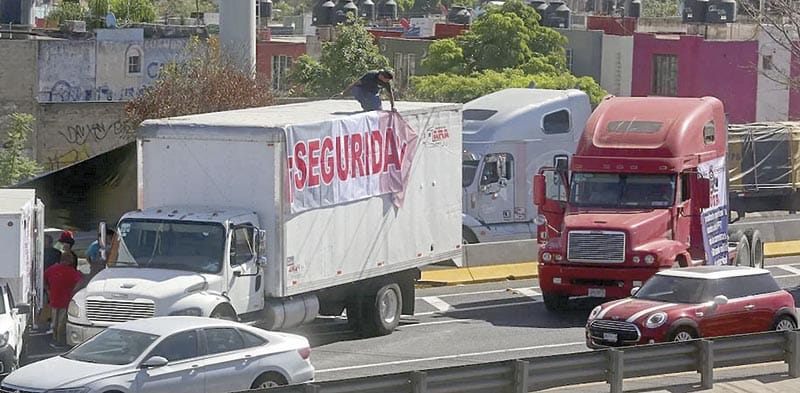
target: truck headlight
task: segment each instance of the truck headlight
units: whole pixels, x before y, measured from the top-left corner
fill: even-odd
[[[75,318],[79,318],[80,316],[80,309],[76,301],[75,300],[71,300],[68,307],[68,315]]]
[[[645,263],[650,264],[654,263],[655,262],[655,258],[653,255],[649,254],[644,257],[644,259]]]
[[[596,306],[590,313],[588,317],[589,320],[594,320],[599,315],[602,310],[602,306]]]
[[[172,312],[168,315],[173,316],[202,316],[202,311],[200,308],[196,307],[190,307],[192,308],[188,308]]]
[[[657,328],[663,325],[667,322],[667,314],[664,312],[658,312],[650,315],[647,319],[645,323],[645,327],[652,329]]]
[[[546,262],[548,262],[552,260],[552,254],[548,252],[544,252],[543,254],[542,252],[542,260]]]

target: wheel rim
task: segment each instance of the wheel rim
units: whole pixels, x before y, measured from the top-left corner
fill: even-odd
[[[794,322],[788,319],[783,318],[785,319],[780,320],[776,327],[776,330],[779,331],[790,330],[794,330],[795,328]]]
[[[260,388],[267,388],[278,387],[281,385],[276,382],[271,380],[269,380],[262,383],[257,387]]]
[[[390,324],[394,322],[397,317],[397,308],[399,301],[397,293],[393,290],[388,290],[384,292],[384,293],[379,302],[379,309],[381,318],[386,324]]]
[[[693,339],[692,335],[688,332],[684,331],[680,331],[682,332],[677,333],[673,341],[688,341]]]
[[[736,261],[736,265],[738,266],[742,265],[747,266],[751,266],[753,262],[753,260],[751,256],[750,250],[745,248],[740,253],[737,257]]]
[[[753,253],[751,261],[751,267],[756,267],[763,268],[764,263],[763,260],[763,244],[759,240],[758,243],[754,249],[755,252]],[[755,262],[758,261],[758,263]]]

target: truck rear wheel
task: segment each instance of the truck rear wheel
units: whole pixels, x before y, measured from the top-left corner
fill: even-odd
[[[753,261],[752,260],[751,250],[749,242],[746,236],[742,236],[738,241],[736,246],[737,254],[734,265],[739,266],[752,266]]]
[[[566,310],[568,306],[569,300],[568,296],[559,295],[551,293],[543,293],[543,298],[545,306],[548,311],[555,312]]]
[[[380,287],[374,296],[366,298],[362,303],[360,325],[362,334],[366,336],[381,336],[390,334],[399,324],[402,311],[402,294],[399,285],[395,283],[390,283]]]
[[[763,247],[764,249],[762,238],[759,230],[750,228],[750,229],[745,230],[744,234],[747,238],[749,242],[751,253],[750,251],[751,262],[749,266],[753,267],[764,268],[764,256]]]

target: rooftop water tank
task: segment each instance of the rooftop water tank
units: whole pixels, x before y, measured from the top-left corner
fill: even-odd
[[[709,2],[705,21],[708,23],[735,23],[737,16],[737,3],[733,0],[713,0]]]
[[[706,20],[706,13],[708,6],[709,0],[684,0],[684,5],[682,18],[684,23],[704,23]]]
[[[322,26],[327,26],[331,25],[335,23],[335,5],[332,0],[327,0],[321,4],[319,13],[317,16],[315,25]]]
[[[627,16],[635,18],[639,18],[641,14],[641,10],[642,4],[641,0],[632,0],[630,3],[629,9],[627,11]]]
[[[361,9],[360,16],[367,20],[374,20],[376,15],[376,10],[375,3],[371,0],[363,0],[360,5],[360,11]]]
[[[386,19],[391,19],[396,21],[398,13],[398,8],[397,3],[393,0],[387,0],[381,4],[379,8],[379,17]]]
[[[447,22],[455,24],[470,24],[471,20],[471,14],[469,9],[463,6],[452,6],[449,11],[447,17]]]
[[[259,17],[262,18],[270,19],[272,18],[272,14],[273,4],[272,0],[260,0],[259,5]]]
[[[553,11],[549,18],[550,27],[566,28],[570,28],[571,18],[571,10],[567,6],[567,5],[563,3]]]
[[[358,8],[353,0],[345,0],[342,9],[346,16],[346,21],[350,23],[354,22],[358,16]]]

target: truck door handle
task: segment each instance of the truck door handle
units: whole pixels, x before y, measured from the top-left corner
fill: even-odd
[[[745,306],[746,311],[747,310],[751,310],[755,308],[755,305],[751,304],[749,304]]]

